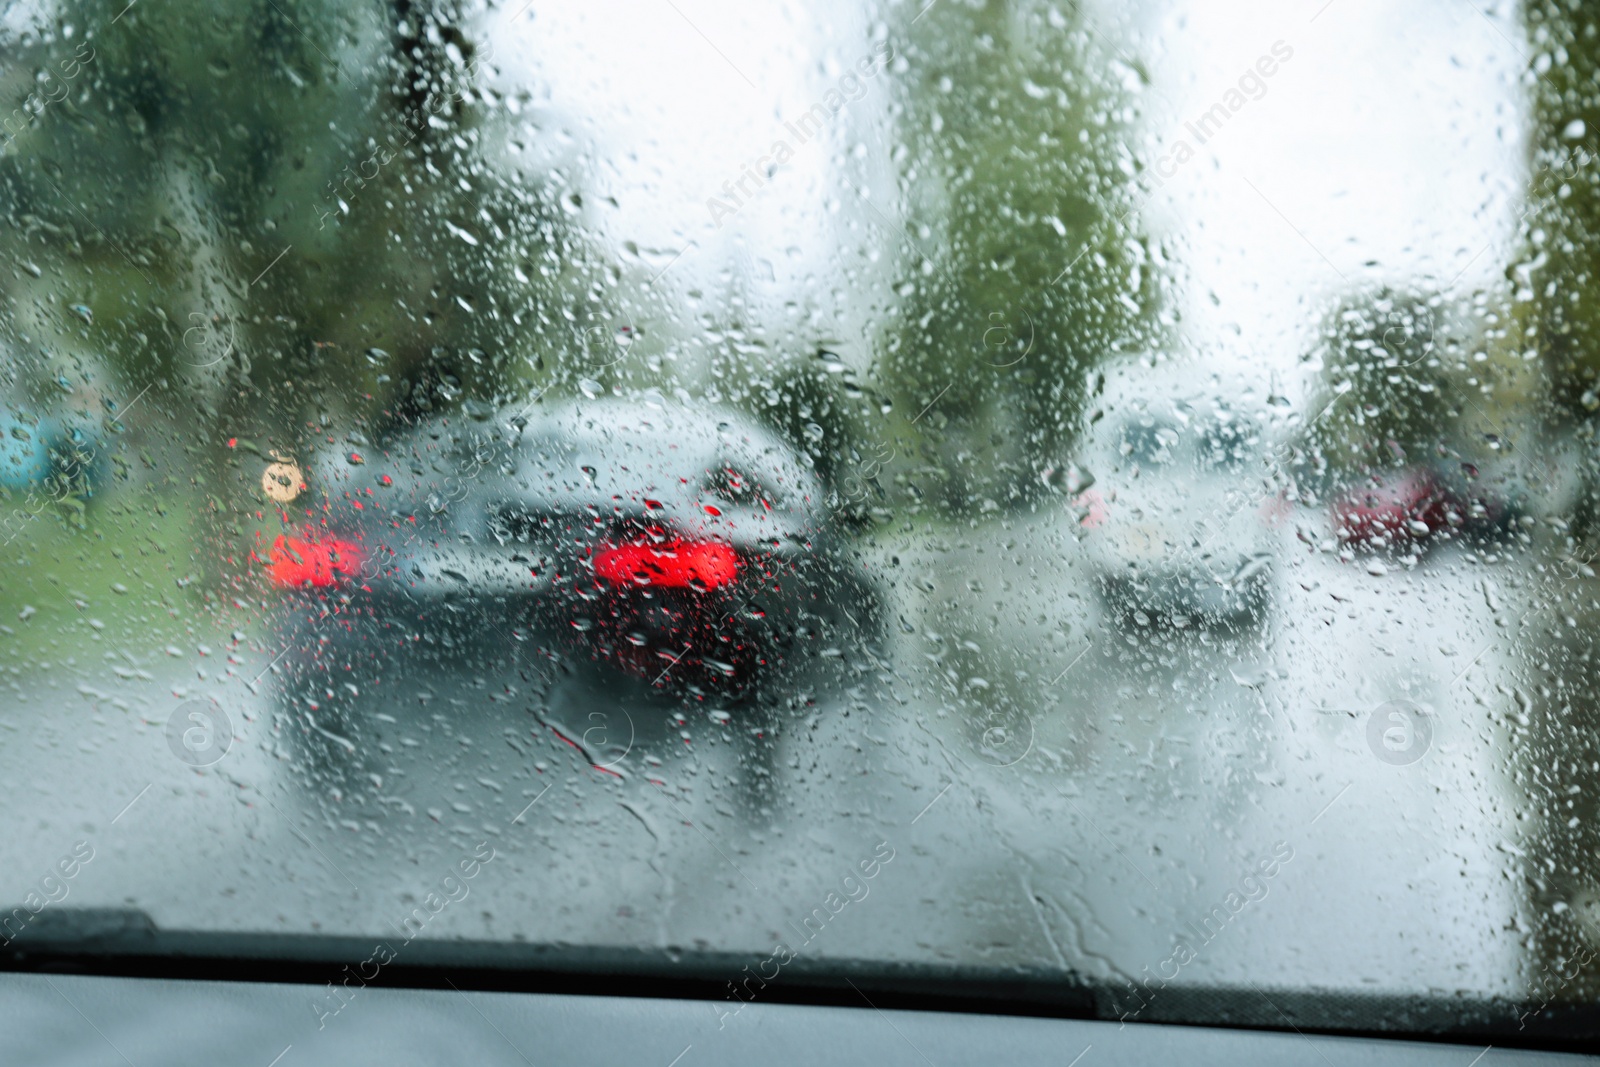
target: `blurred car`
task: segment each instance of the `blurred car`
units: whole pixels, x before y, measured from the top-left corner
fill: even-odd
[[[600,767],[616,772],[631,750],[656,758],[694,741],[690,717],[704,715],[754,749],[769,750],[775,710],[795,685],[803,691],[874,614],[872,594],[842,553],[818,479],[795,449],[735,412],[670,405],[598,401],[482,419],[435,417],[374,448],[348,441],[317,456],[306,476],[318,521],[294,536],[278,536],[263,560],[269,578],[287,595],[279,623],[289,656],[279,697],[299,739],[339,763],[374,745],[385,760],[426,732],[456,735],[484,718],[514,727],[529,713]],[[755,773],[769,773],[768,758],[752,756]]]
[[[1237,628],[1258,623],[1270,598],[1270,573],[1274,542],[1271,526],[1284,507],[1280,497],[1263,488],[1259,472],[1266,447],[1263,424],[1253,413],[1230,404],[1213,379],[1189,368],[1167,368],[1157,376],[1144,367],[1125,365],[1109,369],[1082,457],[1091,482],[1076,495],[1087,559],[1111,616],[1123,623]]]
[[[1373,548],[1409,543],[1420,543],[1445,530],[1464,527],[1467,510],[1465,503],[1432,468],[1424,466],[1409,466],[1390,471],[1373,473],[1339,492],[1331,505],[1335,534],[1341,542]],[[1496,511],[1502,510],[1504,502],[1496,501]]]
[[[1517,451],[1505,456],[1475,457],[1471,460],[1450,456],[1368,470],[1342,478],[1329,496],[1332,531],[1341,544],[1360,551],[1415,551],[1453,540],[1487,544],[1507,541],[1530,522],[1570,513],[1578,505],[1582,477],[1578,443],[1570,440],[1541,441],[1537,451]]]

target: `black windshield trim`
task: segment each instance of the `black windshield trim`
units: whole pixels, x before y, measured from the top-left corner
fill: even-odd
[[[0,949],[0,972],[67,973],[134,978],[434,989],[723,1001],[731,1013],[742,1001],[1092,1020],[1414,1040],[1591,1053],[1600,1052],[1600,1007],[1581,1005],[1535,1011],[1535,1005],[1481,997],[1435,997],[1331,990],[1169,985],[1150,997],[1143,1010],[1128,1012],[1127,982],[1113,984],[1051,969],[947,967],[921,963],[795,957],[765,984],[756,975],[771,974],[771,957],[738,953],[434,939],[405,942],[399,937],[160,930],[139,911],[54,909]],[[395,957],[364,982],[360,968],[380,942],[390,945]]]

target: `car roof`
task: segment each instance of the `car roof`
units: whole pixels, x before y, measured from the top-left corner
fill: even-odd
[[[485,419],[439,417],[422,422],[372,449],[348,441],[320,451],[312,475],[329,496],[397,485],[418,495],[417,505],[455,503],[458,513],[515,503],[533,508],[650,510],[681,519],[723,510],[745,510],[807,523],[817,522],[823,507],[821,485],[807,458],[777,435],[739,412],[720,406],[691,406],[674,401],[601,399],[502,409]],[[724,497],[731,488],[738,499]]]

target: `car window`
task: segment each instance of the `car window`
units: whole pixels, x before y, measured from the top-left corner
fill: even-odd
[[[245,3],[28,0],[0,12],[0,799],[0,940],[71,908],[139,911],[161,930],[448,941],[773,959],[758,982],[728,974],[730,1013],[801,956],[826,975],[866,960],[946,974],[991,967],[1099,990],[1102,1015],[1226,1023],[1222,995],[1377,998],[1358,1029],[1438,1029],[1405,1005],[1489,1004],[1507,1029],[1591,1002],[1600,932],[1595,731],[1597,304],[1596,25],[1587,5],[1166,0],[511,4],[440,0],[279,0]]]

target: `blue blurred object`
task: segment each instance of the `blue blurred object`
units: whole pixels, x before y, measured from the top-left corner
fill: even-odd
[[[97,432],[52,416],[30,423],[9,413],[0,412],[0,487],[16,491],[52,484],[54,492],[90,495],[102,484],[108,466],[104,445]]]
[[[18,490],[42,483],[51,472],[51,461],[45,424],[31,425],[7,413],[0,412],[0,485],[8,489]]]

